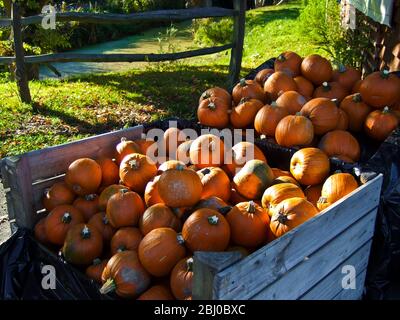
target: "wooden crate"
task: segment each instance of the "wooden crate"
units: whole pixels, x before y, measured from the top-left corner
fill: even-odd
[[[383,175],[376,176],[344,198],[312,219],[243,259],[238,252],[214,253],[196,252],[194,256],[194,280],[193,299],[357,299],[361,297],[373,234]],[[96,158],[113,154],[114,147],[123,136],[132,139],[140,137],[145,129],[144,125],[100,135],[75,142],[28,153],[15,157],[4,158],[1,162],[1,171],[5,188],[10,221],[13,229],[20,227],[32,228],[41,216],[44,210],[41,199],[46,189],[54,183],[62,178],[70,163],[80,157]],[[347,265],[355,266],[356,289],[342,289],[342,279],[346,276],[342,272],[342,268]]]

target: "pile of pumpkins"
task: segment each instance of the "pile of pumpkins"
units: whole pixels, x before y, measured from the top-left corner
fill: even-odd
[[[219,136],[208,134],[201,135],[193,141],[184,141],[181,136],[182,130],[171,128],[164,133],[164,141],[176,139],[177,150],[169,150],[170,158],[155,163],[147,154],[148,148],[158,142],[141,138],[134,140],[122,139],[115,149],[115,154],[98,159],[82,158],[76,160],[69,165],[64,180],[56,183],[46,191],[43,201],[47,214],[35,226],[34,231],[36,239],[50,248],[61,252],[67,262],[85,271],[88,277],[99,283],[101,294],[113,293],[120,297],[143,300],[192,299],[193,253],[197,251],[239,251],[245,256],[286,233],[314,216],[358,187],[358,183],[351,174],[338,172],[330,175],[330,163],[327,155],[318,148],[309,147],[298,150],[291,159],[290,171],[269,167],[267,158],[259,148],[250,142],[240,142],[227,151]],[[249,161],[242,161],[250,154],[255,154]]]
[[[314,146],[320,148],[330,157],[335,157],[350,163],[356,162],[360,156],[360,145],[351,133],[363,131],[371,138],[378,141],[384,141],[398,125],[400,117],[400,78],[386,70],[373,72],[361,80],[361,72],[353,67],[340,65],[335,71],[329,61],[320,55],[314,54],[302,58],[294,52],[288,51],[279,55],[274,63],[274,69],[263,69],[251,80],[241,79],[230,95],[225,89],[218,87],[208,89],[201,95],[197,112],[199,123],[210,127],[223,128],[230,126],[237,129],[254,128],[261,137],[271,137],[277,144],[287,147],[297,147]]]

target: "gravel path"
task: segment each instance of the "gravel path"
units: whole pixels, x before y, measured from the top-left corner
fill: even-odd
[[[10,237],[10,230],[8,220],[8,219],[5,196],[3,188],[3,186],[0,179],[0,244],[2,243]]]

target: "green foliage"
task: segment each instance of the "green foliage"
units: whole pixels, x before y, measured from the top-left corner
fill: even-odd
[[[185,0],[106,0],[106,7],[112,12],[130,13],[134,12],[154,10],[165,9],[173,9],[184,8]]]
[[[194,38],[195,42],[203,46],[219,45],[228,43],[232,41],[233,19],[231,18],[222,18],[218,19],[206,18],[207,19],[196,20],[193,24],[193,28]]]

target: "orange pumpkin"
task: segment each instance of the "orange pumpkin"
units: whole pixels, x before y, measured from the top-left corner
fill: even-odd
[[[297,86],[297,92],[303,96],[303,97],[308,98],[312,97],[314,91],[314,87],[313,83],[302,76],[298,76],[293,79],[295,82]]]
[[[344,156],[349,158],[354,161],[358,161],[360,157],[360,147],[358,142],[349,132],[341,130],[334,130],[324,135],[321,140],[318,147],[323,151],[330,157],[339,156]]]
[[[237,85],[233,88],[232,95],[233,100],[236,105],[239,104],[240,100],[243,98],[248,98],[260,100],[260,101],[264,102],[266,101],[266,97],[262,88],[258,83],[252,80],[249,80],[241,79]]]
[[[193,142],[193,140],[187,140],[179,145],[176,152],[176,159],[179,161],[183,162],[185,165],[189,165],[190,163],[190,149],[191,145]]]
[[[122,137],[120,142],[117,144],[115,157],[117,164],[120,164],[124,158],[126,156],[130,154],[137,153],[141,153],[141,149],[136,143],[136,142],[126,139],[128,138]]]
[[[319,199],[321,196],[322,184],[317,184],[319,185],[308,186],[308,187],[304,189],[304,195],[305,195],[307,200],[310,202],[317,208],[317,203]]]
[[[293,77],[297,76],[301,73],[300,68],[302,62],[302,58],[297,54],[291,51],[287,51],[282,53],[275,59],[274,66],[275,71],[280,71],[284,72]]]
[[[104,243],[108,243],[111,239],[115,233],[116,231],[109,223],[107,218],[104,212],[99,212],[94,215],[91,218],[88,222],[88,226],[95,228],[102,234],[103,240]]]
[[[270,105],[266,105],[259,110],[255,118],[254,123],[254,127],[257,132],[264,135],[269,136],[274,136],[275,134],[276,127],[280,121],[282,119],[288,115],[288,111],[284,108],[279,106],[276,102],[272,102]]]
[[[349,125],[349,120],[348,116],[346,112],[339,108],[338,110],[339,112],[339,119],[337,125],[336,130],[347,130]]]
[[[74,201],[73,206],[75,206],[82,214],[85,220],[85,221],[89,221],[90,218],[98,212],[99,201],[99,197],[95,194],[90,194],[92,195],[87,195],[83,197],[79,197]]]
[[[161,175],[164,172],[170,169],[175,169],[181,166],[186,167],[186,165],[182,162],[178,160],[168,160],[161,164],[158,168],[157,175]]]
[[[274,179],[275,178],[283,176],[293,177],[289,171],[285,171],[278,168],[271,168],[272,171],[274,175]]]
[[[95,281],[100,284],[102,283],[102,281],[101,277],[105,267],[106,267],[108,260],[100,260],[99,258],[95,258],[97,259],[94,259],[92,265],[91,265],[86,268],[85,274],[91,279]]]
[[[340,105],[340,109],[344,111],[348,116],[348,129],[354,132],[358,132],[361,131],[366,118],[371,111],[371,108],[367,104],[363,102],[360,93],[355,93],[344,98]]]
[[[177,148],[182,142],[186,141],[186,137],[184,132],[179,129],[175,127],[170,127],[164,132],[163,141],[166,152],[168,157],[173,157],[176,153]]]
[[[166,227],[171,228],[178,232],[180,231],[181,227],[181,223],[179,219],[169,207],[164,204],[159,203],[147,208],[143,214],[140,218],[139,223],[139,229],[143,235],[147,235],[151,231],[158,228],[162,227]]]
[[[272,69],[266,68],[268,69],[263,69],[259,71],[256,75],[255,79],[254,80],[262,87],[263,87],[265,82],[269,77],[270,76],[275,72],[274,69]]]
[[[158,190],[158,181],[159,183],[160,176],[156,176],[153,180],[148,182],[145,189],[144,195],[144,199],[147,206],[148,207],[149,207],[158,203],[164,203],[164,202],[160,196]]]
[[[119,181],[119,169],[117,165],[112,159],[103,157],[96,160],[96,161],[100,166],[102,173],[102,180],[101,185],[103,186],[107,186],[118,183]]]
[[[206,208],[215,210],[223,214],[227,209],[229,207],[227,203],[221,199],[217,197],[213,196],[210,197],[202,199],[198,202],[194,208],[194,211],[199,209]]]
[[[199,104],[204,100],[206,100],[210,98],[217,98],[223,100],[227,105],[231,106],[232,102],[232,98],[230,94],[224,89],[219,87],[215,87],[208,89],[204,92],[202,94],[199,99]]]
[[[189,151],[191,163],[195,165],[199,169],[210,167],[218,167],[222,165],[224,160],[224,144],[222,140],[218,137],[214,135],[210,134],[206,134],[200,136],[194,140],[190,147],[190,151]]]
[[[178,262],[173,269],[171,273],[170,280],[170,285],[172,292],[176,299],[180,300],[184,300],[187,298],[192,296],[193,276],[193,257],[185,257]]]
[[[332,77],[333,72],[331,63],[326,59],[317,54],[313,54],[304,58],[301,64],[301,72],[304,77],[310,81],[315,85],[320,85],[324,82],[330,81]]]
[[[120,190],[124,189],[128,190],[128,188],[127,187],[122,185],[115,184],[107,187],[102,191],[99,197],[98,203],[98,207],[100,211],[105,211],[107,206],[108,201],[112,195],[119,192]]]
[[[361,80],[358,80],[353,86],[351,91],[353,93],[351,94],[358,93],[360,92],[361,83],[364,81],[360,79]]]
[[[151,157],[151,153],[154,153],[155,156],[156,152],[157,148],[158,150],[157,142],[149,138],[144,138],[142,139],[138,139],[133,141],[139,146],[140,150],[139,154],[140,153],[147,156]],[[148,150],[149,151],[151,150],[150,154],[148,154]]]
[[[235,205],[239,203],[248,201],[248,199],[240,194],[233,186],[231,189],[231,195],[229,201],[230,204]],[[232,182],[231,185],[233,184]]]
[[[395,115],[391,113],[389,108],[387,106],[382,110],[376,110],[370,113],[367,117],[365,121],[364,128],[365,133],[370,137],[376,140],[381,141],[385,140],[398,125],[399,121]]]
[[[273,210],[276,206],[284,200],[297,197],[302,198],[306,198],[301,188],[294,184],[290,183],[281,183],[271,186],[264,191],[262,198],[262,206],[270,216],[272,216]]]
[[[314,138],[314,130],[312,122],[307,118],[303,116],[299,113],[295,115],[290,115],[285,117],[280,121],[276,127],[275,132],[275,138],[278,144],[282,146],[288,147],[297,146],[305,146],[310,145]]]
[[[71,163],[66,172],[65,181],[69,187],[78,195],[83,196],[90,194],[96,193],[96,192],[100,185],[102,180],[102,173],[101,168],[97,162],[91,159],[87,158],[81,158]]]
[[[240,101],[238,105],[232,109],[230,116],[230,122],[234,128],[245,128],[252,124],[253,124],[255,117],[257,113],[263,106],[263,102],[259,100],[253,99],[249,99],[245,98]]]
[[[168,287],[164,285],[154,285],[147,290],[136,299],[139,300],[148,300],[153,301],[170,300],[174,300],[174,298]]]
[[[297,90],[297,86],[295,82],[291,76],[284,72],[275,72],[268,78],[264,85],[264,91],[270,99],[274,100],[275,101],[283,92],[290,91],[295,91]]]
[[[199,104],[197,112],[197,116],[200,123],[201,124],[212,127],[221,128],[227,127],[229,121],[229,117],[228,110],[230,109],[230,105],[227,105],[226,102],[217,98],[211,98],[204,100]]]
[[[220,168],[209,167],[211,168],[205,168],[198,171],[197,172],[201,180],[203,186],[202,190],[201,199],[204,199],[209,197],[214,196],[218,197],[224,201],[228,201],[230,197],[230,180],[227,174]]]
[[[353,67],[349,66],[339,65],[338,69],[333,71],[332,78],[333,81],[337,82],[348,91],[351,91],[353,87],[357,81],[361,80],[361,71],[360,71]]]
[[[43,204],[45,208],[49,212],[57,206],[62,205],[72,204],[76,196],[73,192],[65,182],[57,182],[50,187],[50,189],[46,190],[45,195],[43,200]]]
[[[293,184],[299,186],[301,185],[294,179],[294,178],[290,176],[284,175],[285,176],[281,176],[275,177],[272,183],[272,185],[274,185],[284,183],[288,183]]]
[[[48,243],[45,226],[45,218],[42,218],[36,223],[34,229],[34,233],[35,239],[39,241],[40,243],[44,244]]]
[[[313,98],[320,98],[337,99],[339,103],[347,96],[349,92],[346,88],[342,87],[342,85],[337,82],[323,82],[322,85],[316,88],[313,95]]]
[[[113,255],[119,252],[128,250],[135,251],[138,249],[140,243],[143,238],[142,234],[138,228],[130,227],[122,227],[116,231],[111,240],[110,247]]]
[[[276,101],[276,104],[280,107],[286,109],[287,113],[293,115],[300,111],[301,109],[307,101],[301,94],[295,91],[287,91],[280,95]]]

